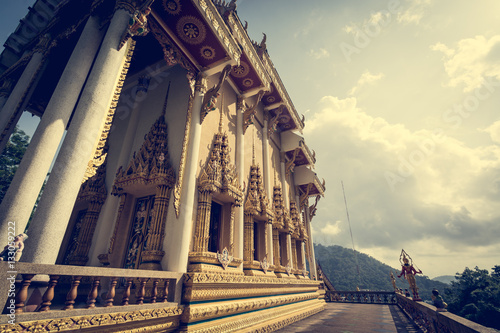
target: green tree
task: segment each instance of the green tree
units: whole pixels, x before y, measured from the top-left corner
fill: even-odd
[[[0,157],[0,202],[2,201],[5,195],[24,154],[30,141],[30,137],[16,126],[16,127]]]
[[[448,310],[453,313],[478,323],[482,325],[495,328],[500,330],[500,266],[496,265],[492,270],[490,275],[487,270],[480,269],[476,266],[474,270],[466,268],[463,273],[457,273],[455,277],[456,281],[452,281],[451,286],[445,289],[445,299],[448,304]]]

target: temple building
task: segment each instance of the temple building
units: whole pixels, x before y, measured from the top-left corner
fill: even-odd
[[[252,41],[237,14],[235,0],[37,0],[8,40],[0,57],[0,147],[3,151],[22,113],[27,111],[42,118],[0,207],[0,241],[7,244],[10,235],[28,234],[20,262],[0,262],[1,270],[17,272],[16,295],[10,297],[3,277],[0,300],[5,307],[0,324],[2,331],[54,331],[58,330],[155,332],[176,331],[197,332],[272,331],[321,311],[325,303],[320,297],[311,226],[318,202],[325,192],[325,184],[314,171],[315,154],[303,138],[304,116],[299,116],[267,51],[265,34],[261,42]],[[33,215],[32,212],[43,185],[43,191]],[[15,313],[15,323],[7,315]],[[8,308],[15,303],[14,313]]]

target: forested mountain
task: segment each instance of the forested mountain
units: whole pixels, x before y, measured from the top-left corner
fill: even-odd
[[[320,244],[315,244],[315,252],[316,258],[320,263],[324,271],[337,290],[351,291],[357,288],[363,289],[392,291],[393,288],[390,277],[391,270],[395,276],[397,288],[408,289],[408,282],[402,278],[396,278],[400,271],[400,267],[396,269],[384,264],[376,259],[363,253],[356,251],[359,270],[359,276],[357,270],[355,252],[351,249],[345,248],[341,246],[324,246]],[[419,290],[420,297],[424,300],[431,300],[431,291],[434,287],[443,292],[447,285],[441,282],[431,280],[426,276],[417,274],[416,279]]]
[[[451,275],[442,275],[444,276],[439,276],[432,279],[432,280],[437,281],[439,281],[447,284],[450,285],[452,281],[455,281],[455,276]]]

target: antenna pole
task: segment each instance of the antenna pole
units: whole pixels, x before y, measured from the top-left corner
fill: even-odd
[[[349,226],[350,235],[355,258],[356,265],[358,276],[358,285],[360,285],[360,276],[359,265],[357,255],[354,244],[353,238],[351,225],[350,220],[347,203],[345,192],[344,188],[343,181],[341,181],[345,206],[347,218]]]

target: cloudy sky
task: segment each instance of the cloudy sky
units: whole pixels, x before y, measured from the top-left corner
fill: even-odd
[[[238,0],[238,13],[242,21],[248,20],[250,36],[259,42],[264,31],[267,35],[268,51],[298,111],[306,116],[304,135],[309,146],[316,151],[318,176],[326,180],[327,192],[313,221],[315,242],[352,247],[340,181],[344,182],[355,248],[395,267],[399,266],[399,255],[402,248],[411,255],[417,265],[430,277],[461,272],[466,266],[489,269],[500,262],[500,5],[497,1],[402,0],[398,1],[290,1]]]
[[[343,198],[341,180],[344,184],[356,249],[395,267],[399,266],[399,255],[403,247],[427,276],[432,277],[462,272],[465,267],[489,269],[500,262],[500,5],[496,0],[467,1],[463,0],[384,0],[335,1],[331,0],[238,0],[238,15],[249,22],[250,37],[260,42],[264,31],[267,35],[268,51],[298,111],[306,116],[304,135],[308,146],[316,151],[318,176],[326,180],[327,190],[313,221],[315,242],[352,247]],[[5,10],[1,40],[5,40],[32,1],[26,0],[11,1],[1,0]]]

